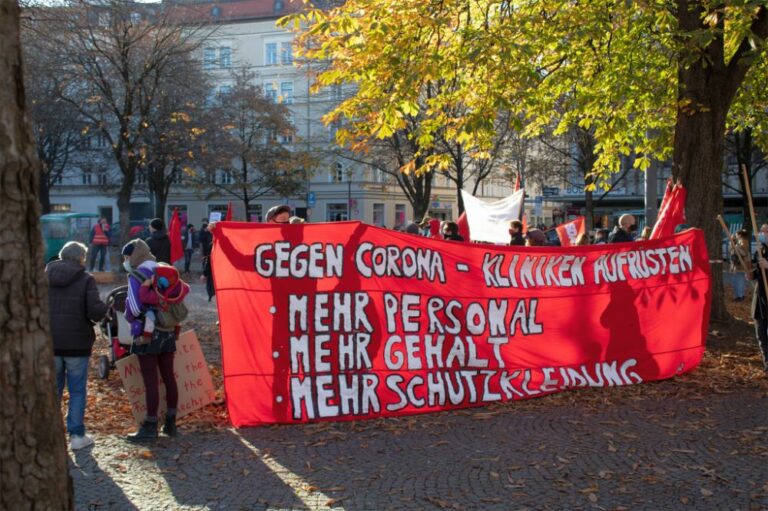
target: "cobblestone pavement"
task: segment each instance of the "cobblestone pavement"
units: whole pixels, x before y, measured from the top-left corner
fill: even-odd
[[[180,438],[160,438],[157,443],[139,448],[114,435],[95,435],[95,446],[69,454],[77,510],[216,510],[313,509],[375,510],[396,509],[614,509],[768,510],[768,384],[751,385],[739,392],[725,391],[703,396],[678,391],[682,384],[675,379],[654,383],[653,397],[635,395],[625,388],[574,391],[565,398],[547,398],[462,411],[383,420],[193,432],[182,427]],[[192,310],[199,321],[210,321],[216,302],[207,302],[200,285],[193,285]],[[217,347],[205,346],[209,361],[218,359]],[[581,406],[587,396],[591,406]]]
[[[491,408],[367,422],[218,430],[206,433],[188,432],[175,439],[163,438],[149,447],[136,447],[115,436],[97,436],[95,447],[69,454],[78,510],[175,509],[245,510],[256,509],[568,509],[768,509],[768,397],[763,393],[712,396],[705,401],[674,398],[602,407],[598,412],[564,404],[519,411],[514,403]],[[674,381],[658,383],[674,389]]]

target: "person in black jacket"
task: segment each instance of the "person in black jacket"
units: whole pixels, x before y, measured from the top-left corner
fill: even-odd
[[[151,221],[149,226],[151,235],[144,240],[150,248],[152,255],[156,258],[157,262],[163,262],[171,265],[171,242],[165,230],[163,221],[160,218],[156,218]]]
[[[201,256],[206,257],[210,255],[212,248],[213,238],[211,233],[208,229],[208,223],[204,221],[201,226],[199,233],[199,242],[201,249]]]
[[[749,280],[757,280],[757,286],[754,291],[751,312],[755,322],[756,336],[763,360],[763,370],[768,373],[768,302],[766,298],[766,293],[762,276],[760,271],[765,269],[768,275],[768,246],[761,241],[759,245],[759,252],[756,251],[752,261],[754,266],[746,270],[746,278]]]
[[[455,222],[447,221],[443,221],[441,224],[441,234],[444,240],[460,241],[464,241],[463,237],[459,234],[459,230],[458,226]]]
[[[510,223],[509,233],[510,235],[510,246],[525,246],[525,238],[523,232],[523,223],[519,220],[512,220]]]
[[[65,380],[69,391],[69,402],[66,424],[72,450],[77,450],[93,444],[93,440],[85,433],[84,417],[86,402],[86,392],[89,361],[95,338],[94,323],[104,318],[107,312],[107,306],[100,298],[94,278],[85,271],[87,247],[81,243],[72,241],[65,244],[59,254],[60,259],[47,264],[45,271],[49,282],[50,321],[54,350],[55,366],[59,400],[62,396]]]
[[[634,215],[626,214],[620,217],[618,224],[608,238],[608,242],[611,243],[632,242],[633,240],[632,234],[637,228]]]

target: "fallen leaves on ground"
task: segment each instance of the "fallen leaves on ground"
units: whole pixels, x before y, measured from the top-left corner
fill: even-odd
[[[631,403],[677,397],[704,401],[711,394],[734,394],[746,391],[768,392],[768,378],[762,369],[760,354],[754,339],[754,332],[748,302],[727,304],[733,320],[710,323],[706,352],[700,365],[697,369],[670,380],[618,387],[580,389],[512,403],[496,403],[480,408],[459,410],[452,413],[481,421],[491,420],[501,414],[508,413],[510,408],[529,410],[565,405],[596,409],[619,403]],[[126,434],[136,428],[119,375],[113,371],[106,380],[98,379],[95,370],[98,356],[108,354],[107,342],[102,338],[97,341],[91,361],[92,371],[88,384],[88,403],[86,411],[86,424],[90,431],[108,434]],[[180,419],[179,426],[182,431],[209,431],[228,426],[221,369],[219,331],[212,318],[205,322],[190,321],[188,326],[195,329],[209,365],[216,395],[213,403]],[[389,418],[376,421],[358,421],[341,426],[337,423],[321,423],[305,425],[304,430],[307,437],[322,436],[322,441],[309,440],[309,444],[319,447],[331,441],[345,441],[348,430],[364,430],[375,429],[384,434],[400,435],[409,431],[432,429],[439,432],[445,422],[440,413],[430,416]],[[762,444],[766,430],[744,433],[737,441],[741,448],[768,452],[768,448]],[[715,424],[707,419],[707,407],[691,409],[692,414],[700,415],[701,419],[690,423],[691,428],[714,428]],[[676,435],[681,426],[670,416],[668,421],[662,416],[654,417],[662,427],[669,421],[670,435]],[[619,450],[610,440],[606,449],[612,452]],[[448,442],[439,440],[431,447],[440,447]],[[66,394],[61,408],[66,413]]]

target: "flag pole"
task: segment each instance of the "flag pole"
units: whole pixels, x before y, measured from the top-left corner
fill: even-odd
[[[752,196],[751,187],[748,172],[745,164],[741,164],[741,169],[743,176],[743,180],[747,198],[747,204],[749,209],[753,231],[753,233],[758,251],[758,268],[759,266],[759,260],[762,256],[762,248],[758,236],[758,231]],[[760,267],[760,272],[763,284],[764,293],[768,298],[768,278],[766,275],[766,270]]]

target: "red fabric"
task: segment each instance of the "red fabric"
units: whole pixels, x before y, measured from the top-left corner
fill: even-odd
[[[586,225],[584,216],[580,216],[573,220],[556,227],[556,231],[562,246],[570,246],[575,245],[579,236],[586,233]]]
[[[430,237],[438,239],[442,238],[440,229],[441,221],[438,219],[430,219],[429,223]]]
[[[469,225],[467,220],[466,213],[462,213],[457,221],[458,228],[460,236],[466,241],[471,240],[470,233]]]
[[[171,243],[171,263],[172,263],[184,257],[184,253],[181,238],[181,224],[176,207],[173,212],[169,227],[168,235]]]
[[[232,202],[230,201],[228,205],[224,221],[230,221],[232,220],[233,212]]]
[[[695,228],[670,238],[629,244],[570,247],[504,247],[482,244],[460,244],[401,233],[359,223],[276,225],[233,222],[218,224],[212,258],[220,320],[224,381],[230,420],[235,426],[332,420],[348,420],[430,412],[540,396],[574,387],[622,385],[672,377],[695,368],[703,355],[710,302],[710,271],[703,233]],[[413,267],[414,257],[426,260],[421,278],[396,275]]]
[[[657,220],[649,239],[657,239],[672,236],[676,227],[681,224],[686,223],[685,211],[687,194],[687,190],[680,184],[676,184],[672,188],[670,193],[665,193]]]

